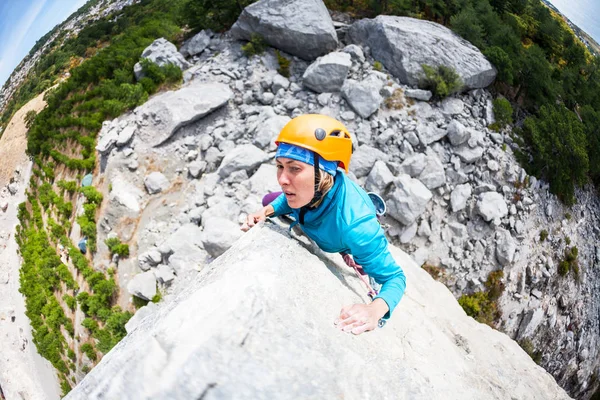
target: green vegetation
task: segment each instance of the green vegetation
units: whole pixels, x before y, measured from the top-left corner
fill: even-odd
[[[566,249],[564,254],[564,258],[559,264],[558,271],[561,276],[566,276],[572,270],[576,278],[580,277],[579,276],[579,265],[577,257],[578,257],[578,247],[574,246]]]
[[[479,322],[487,324],[493,327],[495,322],[500,318],[501,314],[497,304],[497,301],[504,290],[504,285],[501,281],[503,277],[503,270],[498,270],[490,273],[484,285],[487,290],[476,292],[470,295],[462,295],[458,301],[466,313],[470,316],[474,318]]]
[[[291,77],[290,76],[290,70],[289,72],[290,64],[290,60],[282,55],[279,50],[275,50],[275,53],[277,57],[279,66],[278,71],[279,74],[287,78]]]
[[[437,99],[442,99],[453,93],[457,92],[462,88],[462,83],[459,76],[452,68],[441,65],[436,68],[424,64],[422,66],[424,73],[419,85],[422,89],[430,90]]]
[[[126,244],[121,243],[120,239],[115,237],[116,238],[105,239],[105,243],[109,248],[111,255],[118,254],[120,257],[124,258],[129,256],[129,246]]]
[[[547,239],[548,235],[549,235],[547,229],[546,231],[545,229],[540,232],[540,241],[543,242]]]
[[[221,32],[227,30],[233,25],[244,8],[257,0],[221,0],[217,2],[213,0],[187,0],[183,6],[185,11],[183,14],[183,22],[189,26],[195,33],[203,29],[210,29]]]
[[[260,35],[256,34],[252,34],[249,42],[242,46],[242,50],[247,57],[251,57],[257,55],[263,54],[267,46],[263,39]]]
[[[382,63],[378,61],[375,61],[373,65],[373,68],[377,71],[382,71],[383,67]]]
[[[512,114],[513,116],[513,109],[509,101],[504,98],[498,98],[493,101],[493,111],[495,116],[496,122],[501,129],[508,125],[511,125],[513,121]]]

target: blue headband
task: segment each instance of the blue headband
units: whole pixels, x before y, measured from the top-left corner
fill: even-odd
[[[276,158],[282,157],[296,160],[314,166],[314,154],[312,151],[293,145],[286,143],[282,143],[280,142],[277,149]],[[333,176],[335,176],[337,172],[338,161],[328,161],[319,156],[319,165],[320,169]]]

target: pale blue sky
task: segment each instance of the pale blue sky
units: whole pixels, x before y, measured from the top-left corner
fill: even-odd
[[[14,69],[29,52],[36,42],[40,38],[66,19],[70,15],[87,2],[85,0],[0,0],[0,87],[4,84]]]

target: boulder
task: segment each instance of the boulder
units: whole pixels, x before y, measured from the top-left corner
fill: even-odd
[[[168,399],[173,400],[242,398],[246,399],[365,398],[447,399],[450,395],[462,399],[497,399],[566,400],[570,398],[547,371],[541,368],[508,336],[468,317],[447,288],[434,280],[402,251],[390,245],[391,256],[403,267],[409,286],[405,295],[384,328],[357,337],[335,329],[333,322],[344,305],[368,302],[362,282],[349,274],[340,257],[315,256],[312,250],[289,238],[287,230],[270,224],[260,224],[249,231],[229,250],[191,281],[184,291],[168,298],[103,358],[67,396],[64,400],[135,399]]]
[[[234,96],[228,86],[220,83],[195,83],[175,91],[169,91],[157,95],[141,106],[137,110],[138,117],[141,125],[138,131],[138,137],[144,142],[156,146],[166,142],[180,128],[196,121],[225,105]]]
[[[209,30],[203,30],[197,34],[193,37],[184,43],[184,44],[179,51],[184,57],[194,56],[201,53],[209,45],[212,34]]]
[[[279,133],[283,128],[291,119],[287,116],[282,116],[276,115],[261,121],[256,128],[256,134],[253,143],[260,148],[266,150],[273,150],[276,148],[275,141]]]
[[[194,161],[188,165],[188,170],[189,174],[191,177],[196,179],[200,177],[206,170],[207,166],[207,162],[205,161]]]
[[[189,223],[181,226],[164,241],[159,248],[169,248],[172,253],[168,259],[169,265],[175,269],[176,274],[180,277],[190,270],[200,270],[205,263],[207,254],[203,249],[203,245],[201,239],[202,233],[202,229],[193,223]]]
[[[444,185],[446,182],[446,177],[444,167],[438,156],[432,150],[427,156],[425,166],[421,173],[419,174],[418,178],[428,189],[432,190]]]
[[[132,212],[137,213],[141,211],[140,200],[144,194],[138,187],[128,180],[121,174],[116,174],[111,180],[112,189],[109,194],[109,198],[111,202],[119,204],[125,207]]]
[[[308,88],[318,93],[331,92],[339,92],[345,80],[351,65],[351,58],[350,54],[343,52],[333,52],[321,57],[320,57],[307,68],[302,78],[302,83]]]
[[[454,153],[465,163],[469,164],[478,161],[483,155],[483,148],[479,147],[472,148],[466,143],[454,149]]]
[[[154,273],[157,280],[159,282],[163,284],[170,284],[175,278],[175,276],[172,269],[168,266],[163,264],[160,264],[155,270],[154,268]]]
[[[352,59],[362,63],[366,60],[365,59],[364,53],[360,46],[354,45],[355,44],[350,44],[343,48],[342,51],[351,55]]]
[[[273,93],[278,93],[279,90],[284,89],[282,90],[286,90],[290,87],[290,83],[289,79],[279,74],[275,74],[273,78],[273,82],[271,86],[271,89]]]
[[[8,208],[9,205],[7,201],[4,201],[0,202],[0,209],[2,212],[6,212]]]
[[[370,191],[380,194],[384,193],[388,186],[392,183],[394,179],[394,175],[392,173],[383,161],[379,160],[375,162],[375,163],[368,176],[365,184],[365,188]]]
[[[144,182],[147,192],[152,195],[153,194],[159,193],[167,189],[170,185],[169,181],[164,174],[155,171],[151,173],[145,177]]]
[[[363,19],[352,24],[347,35],[350,41],[370,48],[372,56],[379,61],[393,74],[403,82],[412,86],[417,86],[423,73],[422,64],[433,66],[443,65],[453,68],[461,78],[465,89],[487,87],[494,81],[497,72],[493,66],[477,48],[447,28],[434,22],[405,17],[380,15],[373,19]]]
[[[188,68],[192,65],[187,62],[182,54],[178,52],[175,45],[164,38],[157,39],[142,52],[141,57],[150,61],[160,66],[164,66],[168,64],[172,64],[183,70]],[[134,72],[137,80],[143,79],[144,75],[141,64],[137,62]]]
[[[236,171],[242,170],[251,171],[257,168],[261,164],[270,159],[269,155],[254,145],[246,144],[237,147],[227,153],[223,159],[217,172],[220,177],[224,178]]]
[[[448,97],[442,101],[441,107],[442,109],[442,113],[451,116],[459,114],[463,112],[465,106],[463,101],[459,99],[451,97]]]
[[[433,124],[424,123],[420,123],[417,127],[417,134],[419,139],[423,146],[427,147],[432,143],[438,141],[447,135],[447,130],[439,128]]]
[[[276,166],[268,164],[262,164],[256,172],[249,178],[249,187],[251,192],[261,197],[269,193],[281,191],[281,189],[277,181],[277,170]]]
[[[230,248],[239,238],[243,233],[240,229],[239,225],[225,218],[213,217],[204,222],[203,242],[205,250],[213,257],[218,257]]]
[[[366,145],[362,145],[353,153],[350,165],[350,171],[358,178],[360,178],[368,175],[376,162],[377,160],[388,161],[388,155],[373,147]]]
[[[133,295],[142,299],[150,301],[156,294],[156,279],[154,273],[151,271],[147,271],[142,273],[135,275],[127,285],[128,292]]]
[[[432,96],[432,92],[428,90],[416,89],[408,89],[404,91],[404,96],[407,98],[413,98],[417,100],[424,101],[428,101],[430,100]]]
[[[409,175],[414,178],[418,177],[422,173],[426,166],[427,162],[427,158],[425,154],[421,153],[415,153],[415,154],[405,159],[400,166],[400,170],[404,173]]]
[[[472,188],[470,184],[466,183],[462,184],[456,186],[452,192],[450,198],[452,212],[457,212],[465,208],[468,200],[472,193]]]
[[[426,209],[428,202],[432,198],[432,194],[426,186],[418,180],[410,177],[409,175],[402,174],[394,181],[395,189],[391,194],[388,203],[388,214],[403,224],[408,225],[412,224]]]
[[[490,221],[496,218],[501,218],[505,217],[508,213],[508,208],[505,201],[503,196],[497,192],[486,192],[480,194],[477,204],[477,210],[478,214],[482,216],[485,221]]]
[[[452,120],[447,127],[447,136],[450,142],[454,146],[458,146],[468,141],[470,137],[470,131],[466,127],[456,120]]]
[[[509,231],[505,229],[498,229],[496,233],[496,258],[500,264],[504,267],[509,265],[513,262],[517,246]]]
[[[130,142],[134,135],[136,130],[136,126],[128,126],[119,132],[119,133],[116,139],[116,143],[115,144],[119,147],[121,147],[125,145]]]
[[[152,249],[143,253],[138,256],[138,265],[142,271],[146,271],[155,266],[159,265],[162,261],[162,254],[156,249]]]
[[[353,110],[363,118],[367,118],[377,111],[384,98],[379,94],[384,82],[372,76],[360,82],[352,79],[347,79],[344,83],[341,90],[343,98],[345,99]]]
[[[333,50],[337,47],[338,41],[334,26],[328,11],[322,0],[260,0],[246,7],[230,30],[230,34],[235,38],[249,41],[254,33],[260,35],[268,45],[289,53],[305,60],[312,60]]]

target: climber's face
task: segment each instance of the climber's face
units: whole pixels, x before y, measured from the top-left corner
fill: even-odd
[[[282,189],[286,197],[288,204],[291,208],[300,208],[308,204],[314,196],[314,167],[309,164],[288,158],[280,157],[276,159],[277,167],[277,174],[278,182]]]

